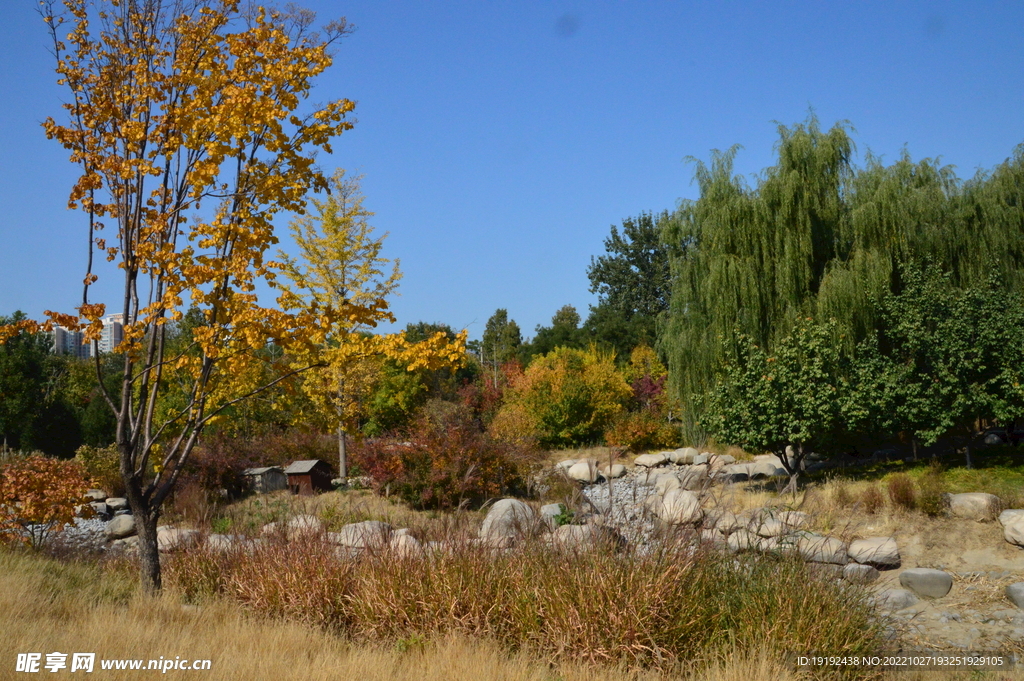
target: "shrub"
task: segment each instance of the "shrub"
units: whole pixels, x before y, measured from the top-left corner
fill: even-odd
[[[887,483],[887,489],[889,498],[894,507],[911,510],[916,507],[916,497],[912,479],[905,473],[898,473],[890,477]]]
[[[626,447],[635,452],[661,447],[675,447],[679,441],[679,432],[656,413],[646,408],[637,412],[628,412],[620,413],[612,422],[610,427],[605,431],[604,438],[607,445]]]
[[[512,386],[503,409],[521,410],[535,424],[540,444],[551,447],[591,444],[598,441],[611,421],[622,409],[633,393],[614,363],[614,356],[601,353],[595,349],[581,350],[562,347],[534,360],[519,379]]]
[[[116,445],[112,445],[105,447],[95,447],[88,445],[83,445],[76,451],[75,460],[81,464],[95,485],[112,497],[123,497],[125,490],[119,467],[119,452]]]
[[[877,513],[884,505],[884,498],[877,484],[870,484],[863,492],[861,496],[861,502],[866,513],[871,514]]]
[[[33,455],[7,464],[0,468],[0,538],[20,540],[34,547],[42,545],[50,534],[61,529],[73,521],[76,507],[84,503],[84,496],[91,483],[83,466],[79,462],[58,460],[39,455]]]
[[[931,516],[941,515],[945,509],[945,500],[943,495],[946,491],[946,487],[941,466],[933,461],[926,472],[918,478],[918,486],[919,490],[918,503],[920,510]]]
[[[397,494],[401,499],[418,508],[454,508],[466,503],[478,504],[489,498],[524,489],[529,474],[540,458],[537,451],[523,446],[497,441],[483,431],[464,406],[438,400],[427,402],[413,423],[406,439],[386,438],[364,441],[353,446],[353,460],[374,482],[375,490]]]

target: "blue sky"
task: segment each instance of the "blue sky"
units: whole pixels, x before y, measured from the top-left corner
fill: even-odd
[[[736,171],[752,174],[772,163],[776,124],[801,122],[812,106],[824,126],[848,119],[861,154],[868,149],[892,161],[905,145],[914,158],[939,156],[965,176],[1003,161],[1024,138],[1024,2],[494,2],[306,1],[325,20],[343,15],[358,28],[338,49],[336,63],[318,82],[313,101],[345,97],[358,101],[355,128],[343,135],[321,165],[364,174],[364,190],[378,230],[390,232],[386,253],[400,259],[405,276],[393,308],[401,324],[419,320],[444,322],[478,337],[495,308],[506,307],[528,336],[563,304],[574,304],[584,317],[594,298],[588,291],[587,268],[613,224],[642,211],[672,209],[680,198],[696,198],[685,156],[708,157],[710,149],[742,144]],[[75,172],[62,148],[44,137],[39,122],[62,111],[44,27],[31,0],[7,0],[0,34],[0,316],[21,309],[36,317],[45,309],[71,310],[80,298],[87,235],[84,216],[64,208]],[[111,304],[117,300],[116,273],[102,272],[93,299]]]

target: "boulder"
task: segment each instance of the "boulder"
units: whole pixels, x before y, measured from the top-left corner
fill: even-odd
[[[550,540],[553,545],[565,548],[581,548],[599,545],[617,545],[621,543],[621,538],[613,529],[597,524],[589,524],[582,525],[564,525],[557,528],[550,536]]]
[[[198,544],[201,538],[200,534],[197,530],[187,529],[179,529],[171,527],[160,527],[157,532],[157,540],[158,550],[162,552],[170,552],[187,549]]]
[[[283,527],[282,523],[276,522],[270,522],[262,526],[261,531],[261,535],[265,537],[277,534],[281,532]]]
[[[732,464],[721,469],[719,474],[725,477],[728,482],[742,482],[750,479],[750,464]]]
[[[389,544],[391,538],[392,526],[386,522],[370,520],[361,522],[348,524],[342,527],[339,532],[329,534],[329,538],[332,543],[344,547],[362,549],[379,549]]]
[[[876,581],[880,575],[879,571],[873,566],[855,563],[849,563],[843,569],[843,578],[850,583],[864,585]]]
[[[540,509],[540,518],[552,531],[558,526],[555,517],[562,514],[563,505],[559,503],[544,504]]]
[[[565,459],[555,464],[555,470],[567,471],[574,465],[577,463],[577,459]]]
[[[741,529],[730,534],[726,542],[727,546],[730,550],[735,552],[747,550],[754,550],[766,552],[778,550],[784,547],[778,537],[762,537],[748,530]]]
[[[1024,582],[1018,582],[1007,586],[1005,591],[1008,599],[1019,608],[1024,609]]]
[[[751,479],[763,477],[782,477],[788,475],[787,470],[771,461],[756,461],[747,465],[748,474]]]
[[[614,479],[621,478],[625,476],[627,472],[625,465],[621,464],[613,464],[610,466],[606,465],[601,468],[601,472],[604,477]]]
[[[388,545],[390,550],[396,555],[401,558],[412,558],[422,556],[425,551],[418,540],[410,534],[393,534],[390,539]]]
[[[745,521],[732,512],[723,512],[716,520],[714,525],[716,530],[724,534],[730,534],[744,527]]]
[[[694,461],[694,457],[698,455],[698,450],[692,447],[683,447],[670,453],[669,458],[672,463],[679,464],[692,464]]]
[[[844,565],[849,562],[846,544],[839,539],[817,535],[810,533],[805,533],[797,540],[797,550],[806,561]]]
[[[656,493],[663,496],[669,491],[675,489],[681,489],[682,485],[679,477],[673,473],[667,473],[659,477],[658,477],[655,483],[655,487]]]
[[[102,516],[108,516],[112,513],[109,507],[105,502],[94,501],[89,503],[89,505],[97,515]]]
[[[1012,516],[1009,521],[1003,524],[1004,538],[1007,542],[1024,548],[1024,516]]]
[[[209,549],[214,551],[223,552],[231,550],[235,544],[235,539],[232,535],[214,534],[209,534],[206,539],[206,544]]]
[[[994,432],[990,432],[985,435],[983,441],[985,445],[1000,445],[1005,443],[1004,438],[999,434]]]
[[[884,609],[892,611],[901,610],[913,606],[918,602],[918,598],[910,591],[906,589],[896,588],[884,590],[878,593],[875,598],[878,605]]]
[[[694,465],[685,469],[678,475],[681,482],[681,488],[685,490],[696,491],[703,490],[708,487],[710,477],[708,465]]]
[[[704,464],[708,463],[712,455],[708,453],[701,453],[693,457],[693,464],[697,465]]]
[[[810,522],[810,515],[799,511],[788,510],[777,513],[775,517],[789,527],[795,529],[802,528]]]
[[[108,538],[117,539],[122,539],[130,536],[136,534],[135,519],[133,515],[122,515],[114,518],[106,524],[106,534]]]
[[[919,596],[930,598],[940,598],[949,593],[953,582],[951,575],[941,570],[925,568],[911,568],[900,573],[900,585],[912,591]]]
[[[97,489],[88,489],[84,495],[85,499],[96,502],[100,502],[104,501],[107,497],[106,493],[101,490]]]
[[[736,461],[735,457],[726,453],[721,455],[714,455],[713,458],[712,465],[718,464],[719,465],[729,465],[735,463]]]
[[[128,504],[127,499],[123,498],[115,498],[111,497],[104,500],[111,511],[115,511],[123,510],[128,508]]]
[[[999,522],[1004,526],[1017,520],[1024,517],[1024,509],[1009,509],[1002,511],[998,518]]]
[[[306,514],[294,516],[288,521],[286,526],[288,538],[293,540],[305,537],[317,535],[323,532],[325,528],[322,522],[317,517]]]
[[[665,453],[650,453],[638,456],[634,461],[635,465],[647,468],[651,468],[663,465],[667,462],[668,458]]]
[[[785,535],[789,532],[789,527],[780,520],[770,517],[766,517],[758,521],[752,522],[750,526],[751,531],[762,537],[777,537]]]
[[[699,522],[703,516],[703,511],[700,505],[699,499],[696,494],[690,491],[679,489],[674,489],[667,492],[662,498],[661,503],[656,506],[656,514],[663,521],[669,524],[687,524]]]
[[[583,460],[576,463],[568,469],[567,473],[570,478],[577,481],[589,484],[596,482],[599,478],[600,474],[596,463],[591,460]]]
[[[851,542],[847,550],[849,557],[857,563],[883,568],[899,567],[901,560],[898,545],[893,537],[870,537],[863,539],[855,540]]]
[[[955,517],[975,520],[984,522],[994,520],[999,516],[1001,509],[1001,501],[997,496],[985,493],[962,493],[949,495],[949,503],[950,513]]]
[[[492,544],[507,544],[509,540],[524,536],[532,533],[535,521],[535,515],[533,509],[518,499],[506,498],[495,502],[488,511],[479,532],[479,537]]]

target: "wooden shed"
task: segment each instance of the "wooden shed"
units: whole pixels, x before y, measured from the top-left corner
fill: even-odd
[[[288,486],[288,477],[283,469],[279,466],[271,466],[246,469],[243,474],[249,488],[256,493],[263,494],[278,490],[286,489]]]
[[[304,460],[292,462],[284,471],[287,476],[289,490],[294,494],[303,495],[311,495],[319,492],[332,490],[333,469],[329,464],[321,460]]]

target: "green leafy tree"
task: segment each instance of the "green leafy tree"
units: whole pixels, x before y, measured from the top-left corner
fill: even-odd
[[[715,387],[709,394],[702,425],[721,442],[776,454],[792,477],[797,475],[806,454],[813,450],[833,451],[845,433],[843,411],[849,389],[845,378],[846,372],[837,342],[837,324],[833,321],[817,323],[810,319],[803,319],[770,353],[747,335],[738,333],[726,342],[734,343],[736,360],[726,363]]]
[[[500,308],[487,320],[480,348],[482,362],[496,373],[501,365],[515,358],[522,343],[522,336],[520,328],[514,320],[509,319],[507,309]]]
[[[527,364],[532,357],[549,353],[558,347],[584,348],[587,344],[586,335],[580,324],[580,316],[573,305],[565,305],[557,311],[552,318],[550,326],[538,325],[533,339],[522,347],[523,362]]]

